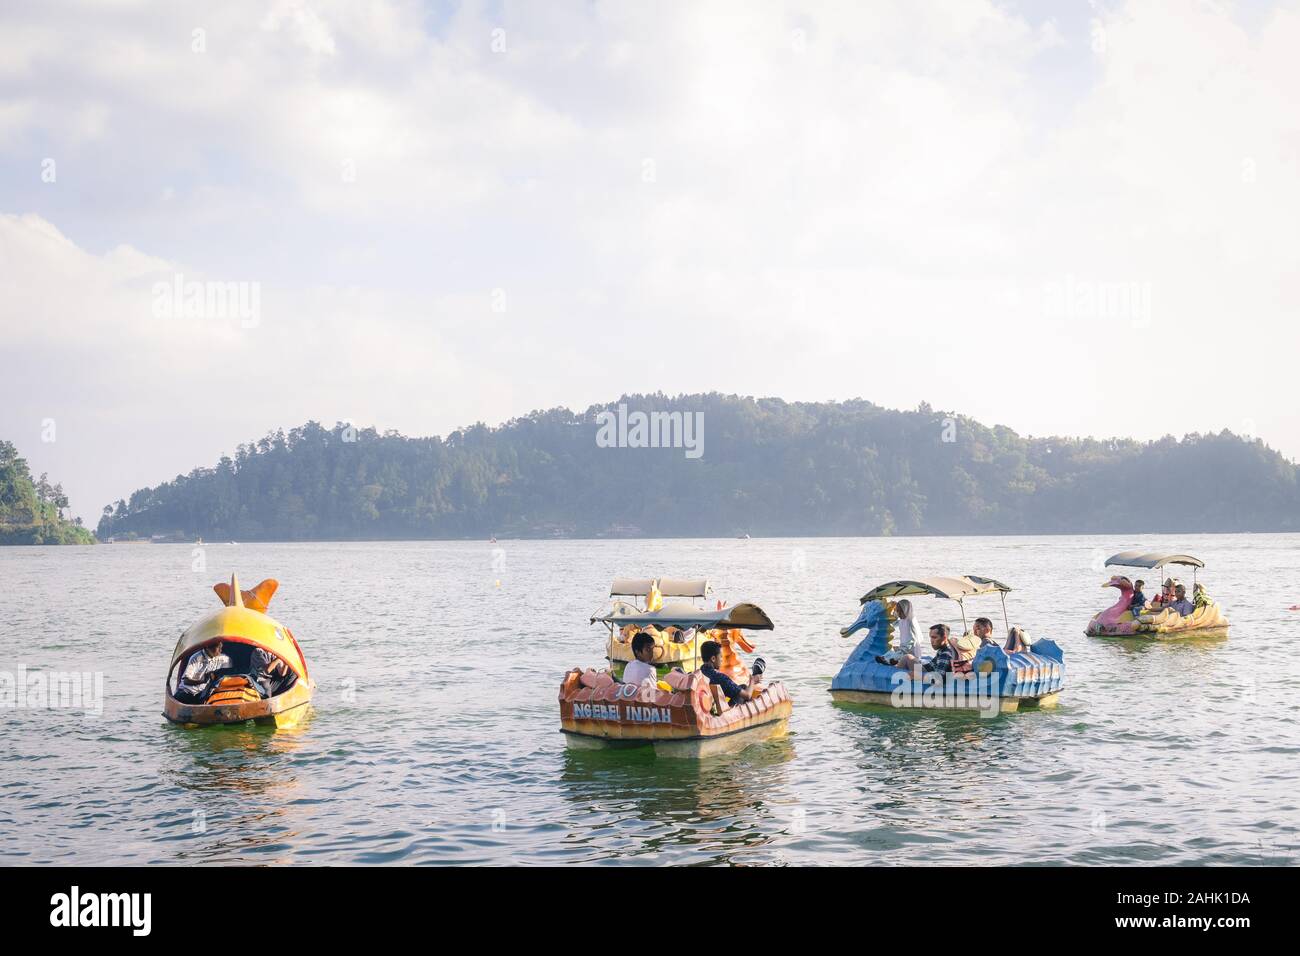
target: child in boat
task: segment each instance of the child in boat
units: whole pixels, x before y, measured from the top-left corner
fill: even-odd
[[[654,636],[643,631],[633,636],[631,647],[635,659],[627,664],[624,670],[622,679],[624,683],[640,686],[646,679],[658,680],[657,671],[652,661],[655,644]]]
[[[1133,594],[1130,603],[1129,609],[1132,615],[1135,619],[1141,614],[1146,605],[1146,599],[1143,591],[1144,581],[1139,579],[1135,581]]]
[[[721,660],[721,644],[715,641],[707,641],[701,646],[700,653],[703,662],[699,672],[709,679],[711,684],[720,686],[729,703],[733,706],[750,699],[756,691],[750,687],[736,684],[730,677],[718,670]]]
[[[221,641],[217,641],[212,644],[198,650],[189,657],[178,681],[176,696],[178,700],[189,702],[201,702],[205,697],[213,676],[218,670],[231,668],[231,659],[223,653],[223,645]]]

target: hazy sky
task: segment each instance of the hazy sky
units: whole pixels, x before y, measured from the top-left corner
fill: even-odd
[[[561,404],[579,409],[629,391],[722,391],[810,400],[862,397],[895,408],[928,402],[1026,433],[1146,437],[1233,428],[1299,456],[1300,8],[1296,3],[1168,2],[688,3],[118,2],[5,4],[0,15],[0,434],[71,493],[74,511],[93,523],[104,503],[207,463],[276,427],[344,419],[424,436]],[[178,273],[184,282],[239,283],[259,296],[255,318],[166,309]]]

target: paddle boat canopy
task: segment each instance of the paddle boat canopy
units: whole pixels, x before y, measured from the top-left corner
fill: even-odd
[[[307,711],[314,688],[303,653],[291,631],[265,612],[279,582],[266,579],[251,590],[240,590],[236,576],[230,582],[213,585],[224,606],[184,630],[174,648],[166,682],[163,715],[170,721],[190,727],[218,724],[239,724],[250,720],[283,728],[296,726]],[[184,681],[186,666],[196,653],[221,646],[221,655],[212,658],[212,667],[197,685]],[[269,682],[252,673],[253,654],[258,649],[269,653],[278,673]]]
[[[676,666],[688,673],[699,668],[698,646],[702,641],[684,642],[676,639],[681,636],[670,624],[649,622],[641,625],[632,619],[650,609],[661,610],[667,601],[670,609],[687,615],[704,610],[695,603],[706,598],[712,591],[707,579],[685,579],[617,578],[611,584],[609,605],[591,616],[591,623],[604,623],[609,631],[605,654],[615,678],[620,679],[627,664],[632,661],[631,638],[637,631],[648,630],[655,638],[654,662],[661,678]]]
[[[1169,640],[1190,637],[1222,637],[1228,634],[1229,623],[1220,606],[1207,595],[1196,580],[1197,572],[1205,567],[1204,561],[1188,554],[1153,551],[1129,550],[1110,556],[1104,565],[1157,571],[1155,585],[1162,590],[1134,615],[1131,605],[1135,587],[1128,576],[1116,574],[1101,586],[1119,589],[1120,596],[1115,605],[1093,616],[1085,631],[1088,636],[1137,638],[1156,640]],[[1180,583],[1165,577],[1165,566],[1191,567],[1193,580],[1192,592],[1185,595],[1193,605],[1191,613],[1184,615],[1170,605],[1173,587]]]
[[[575,668],[564,675],[559,694],[561,729],[569,747],[654,747],[657,756],[700,757],[739,750],[752,743],[785,734],[792,704],[782,682],[763,682],[761,693],[734,706],[699,672],[701,645],[714,640],[722,646],[720,670],[741,686],[753,684],[751,671],[737,652],[755,650],[744,632],[773,629],[773,622],[758,605],[746,602],[709,608],[693,602],[702,600],[711,592],[707,580],[615,579],[610,592],[614,604],[589,619],[608,628],[606,656],[610,666],[603,670]],[[620,681],[627,664],[633,659],[632,638],[641,632],[654,638],[653,658],[657,681],[648,678],[639,686]]]
[[[953,672],[910,672],[895,665],[878,661],[878,657],[888,660],[898,618],[896,598],[927,596],[954,601],[961,610],[965,640],[973,640],[967,628],[965,600],[972,597],[997,594],[1001,600],[1004,622],[1010,631],[1005,596],[1012,588],[992,578],[973,575],[950,577],[920,577],[886,582],[867,591],[860,599],[860,611],[855,621],[840,632],[845,638],[865,628],[867,633],[833,679],[830,692],[836,702],[881,705],[905,709],[977,710],[983,713],[1013,712],[1022,707],[1054,707],[1064,681],[1063,652],[1053,640],[1035,639],[1027,650],[1009,652],[997,643],[982,644],[968,664],[955,664]],[[916,640],[929,642],[927,636],[919,633]],[[929,651],[928,644],[917,653]]]

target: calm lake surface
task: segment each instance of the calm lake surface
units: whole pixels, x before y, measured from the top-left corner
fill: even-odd
[[[191,545],[0,548],[0,671],[98,671],[104,674],[103,713],[22,707],[0,710],[0,863],[667,864],[1294,864],[1300,856],[1300,711],[1294,678],[1300,604],[1300,535],[593,541],[206,545],[200,572]],[[602,664],[604,629],[587,623],[615,576],[708,576],[719,598],[759,602],[777,625],[756,639],[773,677],[785,680],[795,701],[789,737],[701,763],[661,760],[647,753],[568,751],[558,730],[557,689],[567,668]],[[867,587],[896,577],[929,573],[983,573],[1011,584],[1010,619],[1064,647],[1068,681],[1058,710],[997,716],[890,712],[833,705],[829,680],[856,641],[839,638]],[[312,717],[298,730],[174,728],[160,716],[165,670],[178,632],[219,605],[210,587],[234,570],[246,588],[267,576],[282,582],[270,611],[296,633],[318,685]],[[1090,615],[1115,601],[1103,557],[1130,546],[1191,551],[1209,564],[1200,577],[1234,624],[1228,640],[1163,644],[1095,640],[1082,635]],[[917,599],[920,621],[961,623],[951,602]],[[968,601],[968,615],[1002,619],[996,596]]]

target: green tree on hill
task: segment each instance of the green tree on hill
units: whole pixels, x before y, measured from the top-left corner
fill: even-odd
[[[860,400],[837,403],[796,403],[716,394],[634,395],[578,413],[564,408],[537,411],[492,429],[480,423],[439,438],[407,438],[396,433],[311,423],[238,447],[236,454],[106,507],[98,534],[264,540],[443,538],[631,534],[667,536],[1101,533],[1300,530],[1300,496],[1296,466],[1261,442],[1223,433],[1154,441],[1032,438],[923,405],[914,411],[891,410]],[[703,415],[703,455],[690,459],[678,448],[601,447],[596,441],[599,413],[622,402],[631,410]]]
[[[62,516],[68,505],[68,500],[60,484],[50,485],[46,473],[33,482],[27,461],[19,456],[16,448],[11,442],[0,440],[0,545],[29,544],[93,544],[95,539],[79,520],[69,521]]]

